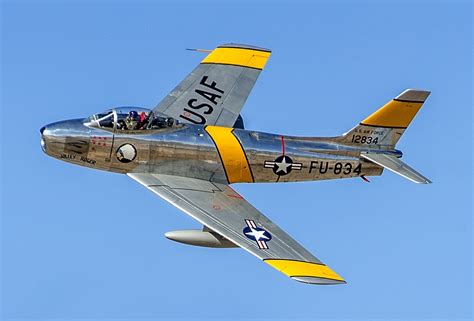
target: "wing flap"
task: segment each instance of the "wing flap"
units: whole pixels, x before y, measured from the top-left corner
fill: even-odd
[[[304,248],[285,232],[256,209],[241,196],[227,185],[202,180],[164,175],[130,173],[127,175],[142,184],[153,192],[189,215],[211,230],[219,234],[248,252],[264,261],[275,269],[300,282],[319,284],[334,284],[345,283],[343,279]]]

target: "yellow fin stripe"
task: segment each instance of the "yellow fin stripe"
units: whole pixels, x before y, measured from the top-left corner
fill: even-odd
[[[308,262],[299,261],[283,259],[266,259],[264,261],[274,268],[285,274],[290,277],[313,277],[322,278],[340,281],[344,281],[342,277],[341,277],[328,267],[326,265]]]
[[[219,153],[229,183],[246,182],[254,182],[250,167],[244,151],[240,143],[233,133],[233,128],[220,127],[216,126],[206,126],[205,130],[210,136],[214,142]]]
[[[368,117],[361,122],[361,125],[377,126],[382,127],[407,128],[410,123],[416,114],[423,104],[424,103],[418,102],[411,102],[392,100]]]
[[[249,49],[239,48],[216,48],[207,56],[200,62],[202,63],[227,64],[259,69],[263,69],[271,53],[263,51]]]

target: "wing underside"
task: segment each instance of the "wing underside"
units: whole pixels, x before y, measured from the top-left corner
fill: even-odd
[[[213,125],[227,127],[233,127],[261,71],[264,67],[271,53],[270,50],[247,45],[227,44],[218,47],[211,51],[189,75],[156,106],[154,110],[175,118],[182,122],[206,125]]]
[[[140,174],[130,173],[129,176],[156,194],[194,218],[206,227],[222,236],[265,262],[274,268],[294,279],[301,282],[316,284],[340,284],[345,282],[342,278],[310,253],[286,233],[256,209],[229,186],[201,180],[181,177],[151,174]]]

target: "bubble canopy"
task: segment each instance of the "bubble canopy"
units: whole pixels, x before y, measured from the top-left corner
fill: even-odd
[[[156,130],[175,127],[179,125],[179,122],[173,118],[161,113],[139,107],[130,107],[118,107],[95,114],[85,119],[84,124],[88,126],[108,130],[128,132],[132,131],[137,132],[147,130]]]

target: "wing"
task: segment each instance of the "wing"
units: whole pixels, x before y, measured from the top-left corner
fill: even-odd
[[[153,109],[187,123],[215,125],[232,128],[261,71],[264,67],[270,55],[270,50],[246,45],[226,44],[213,49],[190,74]]]
[[[174,176],[151,174],[141,174],[129,173],[128,175],[167,201],[193,217],[206,227],[214,231],[262,260],[274,268],[294,279],[301,282],[316,284],[337,284],[346,283],[343,279],[299,244],[286,233],[251,205],[230,187],[226,185],[195,179]]]

